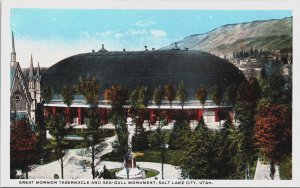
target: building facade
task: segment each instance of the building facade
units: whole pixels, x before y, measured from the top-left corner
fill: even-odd
[[[143,111],[145,120],[155,123],[155,114],[159,111],[164,111],[168,114],[168,118],[171,122],[182,108],[190,120],[200,120],[204,116],[206,123],[215,126],[219,126],[219,122],[223,119],[222,113],[225,109],[233,114],[233,108],[224,104],[220,107],[213,103],[209,96],[203,107],[195,95],[196,90],[200,85],[204,85],[208,90],[215,85],[223,91],[232,84],[237,85],[246,80],[243,74],[234,65],[223,59],[208,53],[185,49],[181,51],[176,45],[172,50],[154,50],[132,51],[107,51],[102,44],[102,47],[98,52],[92,51],[92,52],[75,55],[62,60],[48,68],[42,75],[42,88],[49,87],[53,92],[53,98],[49,103],[44,104],[45,114],[46,118],[56,113],[66,113],[68,123],[77,126],[84,127],[88,106],[85,101],[83,96],[77,95],[69,109],[64,103],[61,94],[62,88],[66,85],[72,86],[77,84],[80,77],[95,76],[97,80],[101,85],[99,92],[99,119],[104,124],[108,122],[108,116],[110,107],[104,99],[103,94],[105,90],[115,84],[120,84],[127,89],[132,91],[137,88],[146,87],[153,91],[158,86],[164,87],[166,84],[171,83],[176,87],[183,81],[187,95],[187,99],[182,107],[179,101],[174,100],[171,105],[167,100],[163,100],[162,104],[158,108],[151,99],[148,105]],[[131,107],[129,102],[124,107],[125,114]]]
[[[12,31],[12,48],[10,66],[10,106],[11,118],[20,119],[24,117],[29,119],[31,123],[35,124],[37,103],[41,102],[41,77],[39,64],[35,69],[33,66],[33,60],[31,55],[29,72],[29,76],[25,77],[23,72],[20,66],[19,62],[16,61],[16,52],[15,50],[14,35]]]

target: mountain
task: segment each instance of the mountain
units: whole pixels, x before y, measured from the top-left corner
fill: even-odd
[[[178,47],[182,49],[187,48],[193,50],[198,50],[213,53],[220,56],[230,53],[230,54],[234,51],[240,51],[243,49],[249,49],[252,47],[257,49],[272,50],[278,50],[283,48],[292,47],[292,17],[286,17],[288,18],[270,20],[256,21],[246,23],[230,24],[222,26],[211,31],[203,34],[197,34],[186,37],[184,39],[177,42]],[[161,48],[161,50],[170,49],[174,48],[174,43],[168,46]]]

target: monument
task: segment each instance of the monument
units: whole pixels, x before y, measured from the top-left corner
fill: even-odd
[[[127,124],[126,122],[128,133],[128,150],[124,160],[124,166],[122,170],[116,172],[116,174],[115,174],[118,179],[145,179],[145,170],[141,169],[138,168],[132,152],[132,138],[134,134],[134,128],[131,116],[127,118]]]

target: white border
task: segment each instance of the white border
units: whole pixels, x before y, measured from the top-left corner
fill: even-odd
[[[83,9],[197,9],[220,10],[293,10],[293,56],[294,60],[293,69],[293,154],[293,180],[268,181],[242,180],[213,180],[213,187],[225,186],[229,187],[244,186],[267,187],[271,186],[276,187],[300,187],[300,164],[299,155],[300,149],[298,144],[299,140],[300,128],[298,124],[300,119],[298,113],[300,112],[299,107],[299,78],[300,46],[300,1],[298,0],[2,0],[1,9],[1,98],[1,186],[16,187],[14,186],[35,187],[42,185],[19,184],[17,180],[9,180],[9,126],[10,122],[9,115],[9,109],[10,105],[9,100],[10,92],[9,81],[10,73],[9,66],[11,49],[10,28],[10,8],[59,8],[70,9],[74,8]],[[69,187],[81,187],[86,185],[59,185]],[[167,186],[177,187],[181,185],[168,184]],[[127,187],[135,185],[122,184],[121,186]],[[104,186],[118,186],[110,184]],[[199,186],[210,186],[208,185],[196,185]],[[96,185],[88,185],[91,186],[98,186]],[[194,185],[187,185],[190,187]]]

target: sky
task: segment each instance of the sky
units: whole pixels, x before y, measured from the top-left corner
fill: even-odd
[[[83,9],[24,9],[16,8],[11,10],[11,29],[14,33],[17,58],[22,67],[29,67],[31,53],[36,67],[38,61],[42,67],[48,67],[63,59],[76,54],[90,52],[93,50],[98,51],[103,43],[108,51],[120,51],[124,48],[128,51],[133,51],[144,50],[144,46],[148,46],[149,49],[163,47],[180,40],[191,35],[205,33],[223,25],[253,21],[258,20],[279,19],[292,16],[291,11],[275,10],[180,10],[117,10]]]

